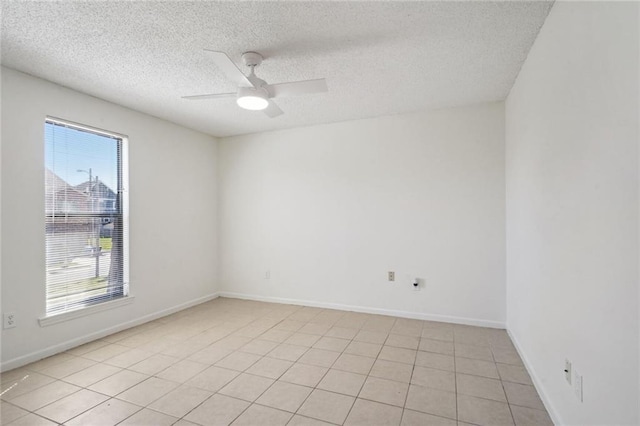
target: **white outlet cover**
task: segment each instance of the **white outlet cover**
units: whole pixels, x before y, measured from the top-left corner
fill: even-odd
[[[3,316],[3,328],[6,329],[12,328],[16,327],[15,313],[5,313]]]

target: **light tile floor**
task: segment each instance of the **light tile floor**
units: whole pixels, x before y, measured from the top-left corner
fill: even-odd
[[[506,331],[501,330],[306,307],[220,298],[160,319],[104,338],[1,375],[2,425],[85,425],[94,426],[123,425],[327,425],[519,425],[552,425],[551,421]]]

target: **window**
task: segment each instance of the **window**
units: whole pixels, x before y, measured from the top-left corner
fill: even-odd
[[[45,206],[46,264],[46,312],[48,316],[75,310],[128,295],[128,199],[126,195],[126,137],[56,119],[47,118],[45,125]]]

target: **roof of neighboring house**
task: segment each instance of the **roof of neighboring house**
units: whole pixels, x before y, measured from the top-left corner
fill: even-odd
[[[115,192],[105,184],[99,180],[96,182],[91,182],[91,185],[88,181],[75,186],[74,187],[76,190],[85,193],[89,193],[90,184],[91,186],[91,190],[95,196],[99,198],[113,199],[117,198]]]
[[[61,178],[48,168],[45,168],[45,195],[52,194],[58,191],[67,187],[72,187],[68,183]]]
[[[49,169],[45,168],[45,212],[64,211],[85,212],[91,208],[90,199],[86,193],[79,191]]]

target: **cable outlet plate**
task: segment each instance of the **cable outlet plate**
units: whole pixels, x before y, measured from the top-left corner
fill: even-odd
[[[395,281],[395,272],[391,271],[389,271],[388,274],[388,281],[392,281],[391,282]]]
[[[571,362],[567,359],[565,359],[565,366],[564,371],[565,379],[570,386],[572,382],[572,369]]]

